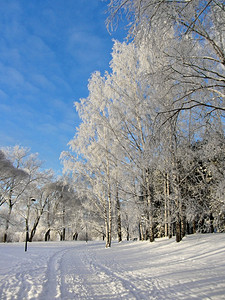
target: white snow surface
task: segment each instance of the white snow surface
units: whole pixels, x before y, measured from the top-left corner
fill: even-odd
[[[225,233],[218,234],[193,235],[187,236],[181,243],[176,243],[174,239],[157,239],[154,243],[134,241],[118,243],[114,241],[111,248],[106,249],[103,242],[34,242],[28,244],[28,251],[24,252],[24,243],[0,244],[0,299],[42,299],[46,300],[61,299],[164,299],[225,299]]]

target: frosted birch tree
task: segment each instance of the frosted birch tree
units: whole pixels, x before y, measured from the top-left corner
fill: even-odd
[[[113,19],[123,7],[133,14],[133,41],[128,44],[115,41],[110,65],[111,71],[102,76],[97,72],[93,74],[89,82],[89,98],[81,100],[76,106],[82,121],[74,138],[70,143],[71,149],[74,153],[68,152],[62,154],[65,170],[72,172],[75,181],[79,182],[80,188],[93,207],[97,209],[105,223],[106,247],[111,245],[113,208],[116,203],[119,212],[126,207],[126,201],[133,202],[139,219],[140,235],[149,238],[152,242],[157,234],[164,234],[170,236],[176,231],[176,240],[180,242],[186,231],[187,213],[192,205],[187,191],[193,182],[190,181],[191,176],[195,177],[199,168],[199,161],[193,159],[193,147],[197,140],[203,141],[202,134],[205,130],[206,125],[216,120],[223,123],[224,79],[223,54],[220,50],[223,46],[223,32],[215,25],[214,32],[219,31],[218,36],[213,36],[207,23],[212,14],[216,14],[217,6],[211,6],[212,1],[202,3],[197,1],[182,2],[174,1],[111,1],[109,5]],[[125,231],[129,232],[129,217],[125,211],[116,218],[121,222],[120,217],[124,216]],[[223,20],[223,10],[221,5],[218,9],[218,19]],[[204,161],[210,157],[204,152]],[[198,196],[192,198],[198,202]]]
[[[174,48],[174,53],[167,53],[176,64],[176,66],[171,65],[170,69],[175,75],[179,77],[179,82],[184,88],[183,93],[179,93],[177,100],[181,101],[179,107],[173,108],[174,114],[185,109],[190,109],[201,106],[208,108],[206,113],[210,113],[220,109],[224,114],[224,109],[225,59],[225,34],[224,30],[225,22],[225,12],[223,0],[213,1],[209,0],[203,1],[196,0],[192,1],[159,1],[137,0],[133,1],[129,0],[111,0],[109,3],[109,12],[108,25],[112,24],[119,17],[120,13],[125,13],[130,20],[131,28],[131,32],[135,37],[139,29],[145,27],[151,34],[158,29],[163,36],[165,24],[169,30],[175,30],[176,34],[174,40],[179,40],[182,47],[178,47]],[[204,97],[199,97],[199,93],[204,92]]]
[[[142,44],[143,32],[147,32],[151,40],[158,43],[158,39],[154,39],[156,31],[162,40],[162,48],[158,46],[159,54],[154,63],[160,65],[159,74],[162,64],[162,56],[167,62],[161,77],[161,84],[165,90],[163,94],[157,88],[157,98],[159,102],[169,99],[168,104],[159,106],[159,112],[164,114],[165,120],[161,123],[167,125],[179,122],[184,117],[183,111],[191,110],[190,116],[193,121],[196,116],[205,124],[209,119],[209,114],[213,120],[217,110],[223,119],[224,111],[224,41],[224,32],[225,16],[224,5],[222,1],[170,1],[115,1],[111,0],[109,4],[110,12],[109,22],[116,18],[123,9],[130,19],[132,25],[130,33],[133,35],[136,45]],[[177,241],[179,241],[185,226],[182,220],[183,210],[185,206],[183,196],[181,192],[181,187],[186,177],[181,171],[177,163],[181,163],[179,151],[177,147],[178,136],[189,128],[177,126],[171,132],[171,138],[167,150],[171,154],[167,168],[175,175],[171,175],[169,180],[167,174],[165,194],[169,200],[169,193],[172,191],[174,196],[175,202],[177,234]],[[194,143],[196,137],[198,138],[199,131],[189,132],[189,144]],[[149,76],[149,82],[152,82],[152,76]],[[191,169],[185,170],[189,174]],[[169,192],[169,183],[172,188]],[[168,202],[164,210],[167,211],[167,206]],[[165,213],[166,218],[170,217]],[[205,154],[205,159],[209,156]],[[185,155],[185,151],[181,154]],[[195,167],[197,168],[198,162]]]
[[[103,199],[108,199],[102,202],[106,227],[106,236],[109,235],[109,244],[111,240],[112,212],[112,196],[114,195],[117,200],[117,208],[119,213],[118,203],[119,194],[125,193],[126,188],[131,190],[130,186],[133,182],[124,184],[124,179],[120,182],[123,177],[131,178],[139,182],[139,191],[135,191],[134,199],[141,188],[144,199],[143,206],[146,216],[146,222],[148,222],[148,230],[152,241],[154,240],[153,225],[153,198],[150,187],[151,183],[149,167],[154,165],[151,160],[154,155],[153,147],[154,143],[153,134],[153,122],[151,112],[154,114],[153,107],[154,100],[150,98],[150,91],[148,83],[143,75],[147,72],[148,59],[143,57],[147,55],[147,51],[143,52],[136,48],[134,44],[128,45],[124,43],[115,42],[113,50],[111,66],[112,72],[101,77],[99,73],[93,74],[89,84],[90,96],[86,99],[82,100],[78,107],[83,122],[79,128],[78,132],[73,141],[71,141],[72,150],[76,151],[84,161],[86,169],[84,177],[88,178],[88,182],[93,181],[92,191],[97,188],[96,198],[100,199],[105,192]],[[79,169],[79,158],[75,164]],[[98,181],[100,177],[103,187]],[[87,175],[88,170],[92,172]],[[73,158],[68,160],[72,162]],[[67,161],[65,166],[68,166]]]
[[[113,161],[111,153],[111,145],[112,141],[108,129],[105,124],[108,117],[107,104],[103,94],[104,84],[104,80],[98,73],[94,73],[89,83],[89,90],[90,94],[88,98],[81,100],[80,104],[77,104],[78,111],[83,122],[80,126],[75,138],[70,142],[71,148],[79,155],[78,159],[71,158],[67,155],[68,160],[65,165],[66,169],[70,168],[73,171],[78,172],[78,176],[82,176],[86,185],[83,189],[86,196],[89,200],[101,212],[105,225],[106,247],[110,247],[112,238],[112,182],[111,176]],[[76,162],[72,165],[70,164],[74,161]]]

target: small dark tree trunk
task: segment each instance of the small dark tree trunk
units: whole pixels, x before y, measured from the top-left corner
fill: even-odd
[[[107,211],[107,207],[106,209],[107,205],[106,200],[104,202],[104,216],[105,234],[103,234],[103,241],[105,238],[105,247],[108,248],[109,246],[109,235],[108,233],[109,229],[108,218]]]
[[[73,240],[77,241],[78,237],[78,233],[76,231],[73,235]]]
[[[62,219],[62,228],[63,226],[61,234],[61,240],[64,241],[65,241],[65,235],[66,231],[65,226],[65,211],[64,202],[63,204]]]
[[[13,205],[10,199],[9,204],[8,213],[7,215],[5,227],[5,231],[3,237],[3,241],[5,244],[8,240],[8,232],[10,221],[12,211]]]
[[[150,242],[154,242],[154,232],[152,226],[150,228],[149,239],[150,237]]]
[[[165,230],[164,228],[165,233],[165,237],[169,236],[169,193],[170,195],[169,188],[169,177],[168,173],[166,173],[166,177],[164,181],[164,212],[164,224]]]
[[[49,241],[50,239],[50,230],[49,228],[45,234],[45,241]]]
[[[129,230],[129,226],[127,226],[127,241],[129,241],[130,237]]]
[[[176,242],[180,242],[182,239],[181,221],[182,211],[182,207],[180,199],[181,198],[180,196],[178,184],[179,180],[178,181],[177,176],[174,176],[174,189],[175,199],[176,217],[176,221],[175,219],[176,225]]]
[[[149,233],[148,229],[146,229],[145,234],[145,240],[147,241],[149,238]]]
[[[3,242],[6,243],[7,241],[7,233],[5,232],[3,236]]]
[[[179,213],[177,213],[176,222],[176,242],[180,242],[182,238],[181,235],[181,224],[180,220]]]
[[[63,228],[62,233],[62,241],[65,241],[65,236],[66,230],[67,229]]]
[[[29,242],[32,242],[34,236],[36,232],[36,226],[34,229],[33,227],[29,237]]]
[[[171,216],[171,212],[169,211],[168,227],[168,235],[169,239],[171,239],[173,234],[172,235],[172,231]]]
[[[185,216],[182,216],[181,221],[181,238],[183,238],[186,234],[187,229],[186,218]]]
[[[210,215],[210,233],[213,233],[214,232],[214,228],[213,223],[214,218],[211,212]]]
[[[196,222],[197,221],[193,220],[193,234],[197,233],[196,232]]]
[[[147,238],[149,237],[150,242],[153,242],[154,240],[154,232],[153,227],[154,229],[153,216],[154,194],[153,187],[151,181],[150,171],[148,168],[146,171],[146,182],[147,202],[147,215],[148,225],[147,223],[148,229],[148,234]]]
[[[126,228],[127,240],[128,242],[130,238],[129,229],[129,222],[128,215],[126,215],[127,227]]]
[[[121,242],[122,240],[122,235],[121,222],[121,218],[120,203],[119,198],[118,187],[117,185],[116,198],[116,204],[117,220],[117,228],[118,242]]]
[[[187,229],[187,233],[188,235],[191,234],[191,229],[189,225],[189,222],[186,223]]]
[[[32,229],[30,234],[29,241],[30,242],[32,242],[34,236],[36,232],[37,227],[39,223],[41,215],[37,217],[35,221]]]
[[[47,201],[47,223],[49,228],[45,234],[45,241],[50,241],[50,230],[51,232],[50,226],[51,228],[50,219],[50,201]]]
[[[180,210],[179,200],[177,198],[176,203],[176,210],[177,208],[176,217],[176,242],[180,242],[182,239],[181,225]]]

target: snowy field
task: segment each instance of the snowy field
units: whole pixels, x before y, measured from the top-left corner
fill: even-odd
[[[28,252],[24,253],[24,244],[20,243],[10,244],[0,244],[0,300],[11,299],[41,299],[45,300],[62,299],[164,299],[216,299],[225,299],[225,234],[208,234],[206,235],[193,235],[186,238],[178,245],[174,240],[160,239],[151,244],[147,242],[131,242],[113,243],[112,248],[106,250],[102,242],[67,242],[29,243]]]

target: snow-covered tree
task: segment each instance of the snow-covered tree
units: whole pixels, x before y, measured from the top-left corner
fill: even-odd
[[[74,138],[70,143],[71,151],[63,154],[65,171],[72,172],[75,184],[79,183],[79,187],[92,207],[96,207],[105,223],[106,246],[110,246],[112,236],[113,220],[117,218],[118,237],[122,229],[129,237],[132,220],[139,228],[141,239],[148,238],[151,242],[157,236],[177,234],[175,239],[179,242],[196,220],[200,221],[200,214],[209,204],[215,187],[222,182],[219,173],[215,171],[214,176],[220,178],[215,185],[208,181],[207,172],[200,181],[202,162],[208,169],[214,169],[212,159],[206,149],[213,146],[213,137],[205,143],[207,134],[224,137],[223,119],[224,79],[223,53],[219,51],[217,45],[223,46],[223,31],[215,26],[221,41],[211,33],[207,23],[210,17],[217,9],[210,1],[204,4],[197,1],[184,2],[172,1],[113,1],[109,3],[113,19],[123,6],[130,12],[134,12],[133,40],[128,43],[114,42],[110,72],[102,76],[97,72],[93,74],[89,82],[89,97],[80,101],[77,108],[82,121]],[[205,144],[204,152],[196,150],[196,143]],[[130,205],[133,205],[136,216],[131,218]],[[220,127],[219,134],[214,129],[214,122]],[[224,142],[223,138],[217,148],[219,152]],[[223,19],[223,11],[219,11],[219,18]],[[213,215],[212,209],[207,211],[207,215]],[[187,11],[195,19],[190,20]],[[179,9],[183,10],[177,16]]]
[[[155,0],[151,1],[145,0],[137,0],[133,1],[129,0],[111,0],[109,4],[109,12],[108,25],[112,24],[122,12],[128,16],[130,22],[132,35],[137,38],[138,32],[144,28],[153,35],[156,30],[164,40],[170,30],[175,31],[174,41],[176,45],[178,40],[180,44],[165,52],[171,59],[170,69],[172,77],[176,77],[183,89],[182,93],[179,93],[177,99],[181,103],[177,108],[173,108],[174,113],[186,109],[190,109],[201,106],[207,107],[207,114],[217,110],[224,112],[225,108],[224,101],[225,97],[224,92],[225,43],[225,34],[224,30],[225,20],[225,15],[224,4],[222,0],[214,1],[209,0],[203,1],[196,0],[190,1],[161,1]],[[204,97],[198,96],[204,93]]]
[[[1,208],[2,212],[2,216],[5,220],[5,228],[3,234],[3,240],[4,242],[8,241],[8,231],[11,223],[12,226],[16,219],[12,220],[12,214],[14,206],[17,210],[27,211],[27,204],[30,200],[35,198],[35,195],[37,190],[37,186],[40,182],[45,176],[44,172],[40,172],[41,163],[38,158],[38,154],[30,154],[30,149],[18,146],[2,148],[2,151],[7,159],[11,164],[13,166],[14,170],[7,180],[1,180],[1,194],[4,195],[4,204]],[[19,176],[16,174],[22,174],[25,176]],[[18,214],[18,222],[20,222]]]

